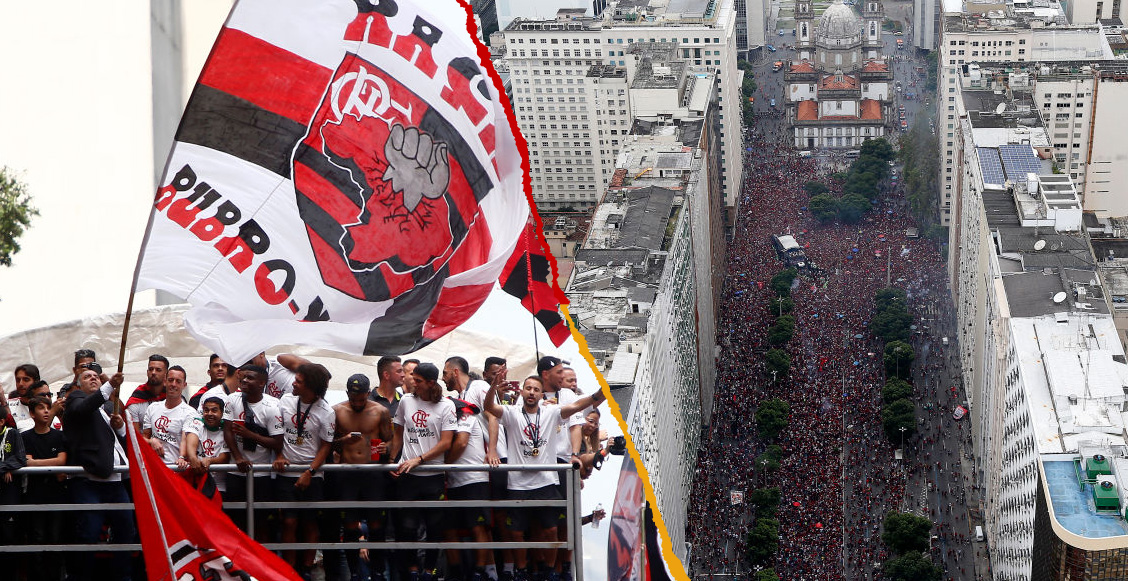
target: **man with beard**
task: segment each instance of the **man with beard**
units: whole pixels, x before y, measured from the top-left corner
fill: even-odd
[[[370,381],[363,373],[350,376],[346,384],[348,400],[333,406],[336,418],[336,444],[340,451],[340,463],[347,464],[387,463],[387,447],[393,438],[391,415],[384,405],[370,399]],[[335,488],[341,501],[387,501],[386,474],[366,471],[336,472],[337,482]],[[378,508],[344,510],[344,542],[383,540],[386,511]],[[385,567],[384,551],[374,551],[370,566],[373,581],[383,580]],[[366,556],[367,551],[347,550],[346,557],[351,574],[358,575],[360,558]],[[362,514],[368,522],[368,537],[362,536],[360,524]]]
[[[127,418],[133,423],[138,434],[142,432],[142,424],[148,408],[151,403],[165,400],[164,384],[170,361],[162,355],[154,354],[148,358],[147,375],[147,382],[137,387],[126,403]]]
[[[438,382],[440,370],[432,363],[419,363],[412,371],[414,392],[403,396],[394,419],[394,438],[388,454],[394,458],[402,454],[401,462],[394,474],[398,479],[395,487],[398,501],[426,501],[439,500],[444,492],[445,474],[432,472],[412,474],[411,470],[421,465],[443,464],[445,453],[450,449],[456,429],[456,411],[454,403],[442,396],[442,389]],[[441,537],[442,528],[442,510],[409,508],[397,510],[395,528],[398,541],[419,541]],[[415,551],[400,551],[400,566],[408,565],[404,575],[416,574],[422,579],[433,578],[438,553],[434,550],[427,550],[422,565],[417,561]],[[422,537],[424,524],[426,537]]]
[[[496,400],[497,384],[492,384],[484,401],[485,412],[498,418],[506,430],[509,464],[524,465],[548,465],[556,462],[557,441],[567,433],[558,433],[557,427],[566,424],[569,417],[592,405],[597,405],[606,399],[601,390],[565,405],[542,405],[544,387],[542,377],[530,376],[522,382],[520,404],[502,406]],[[508,476],[508,488],[511,500],[561,500],[557,489],[558,473],[550,471],[510,472]],[[509,509],[510,519],[515,542],[525,542],[531,520],[539,524],[531,539],[536,542],[557,542],[559,509],[532,508],[528,509]],[[515,554],[518,581],[530,578],[526,549],[516,549]],[[542,551],[539,574],[555,575],[556,550]],[[542,362],[541,367],[550,362]]]

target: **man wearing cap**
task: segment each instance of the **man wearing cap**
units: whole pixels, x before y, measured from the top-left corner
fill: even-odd
[[[391,416],[385,406],[370,399],[370,381],[364,374],[354,374],[345,382],[348,400],[333,407],[336,417],[336,439],[334,444],[339,451],[340,463],[347,464],[387,463],[387,447],[393,436]],[[335,488],[340,501],[387,501],[385,473],[362,471],[347,471],[336,474]],[[349,509],[344,510],[344,541],[384,540],[385,509],[377,508]],[[385,567],[384,551],[372,551],[371,567],[373,580],[382,580]],[[352,575],[359,575],[359,551],[347,550],[346,557]],[[369,530],[367,539],[361,535],[360,521],[363,514],[366,518]]]
[[[499,418],[506,431],[509,465],[548,465],[556,462],[555,453],[558,438],[557,427],[567,422],[567,418],[593,405],[597,405],[606,399],[600,390],[566,405],[542,405],[544,387],[542,377],[532,376],[522,381],[521,402],[516,405],[499,405],[496,399],[497,386],[492,384],[484,401],[485,412]],[[557,472],[552,471],[510,472],[507,484],[512,500],[559,500]],[[530,520],[534,520],[540,527],[531,540],[539,542],[553,542],[557,540],[558,510],[535,509],[509,510],[515,542],[523,542],[527,537]],[[518,580],[529,578],[527,550],[518,548],[515,552]],[[548,574],[555,569],[556,551],[550,550],[543,553],[541,572]]]
[[[442,464],[446,452],[450,449],[457,426],[455,405],[449,399],[443,398],[439,383],[439,369],[432,363],[421,363],[412,370],[414,393],[403,395],[394,419],[394,438],[389,452],[392,458],[400,456],[400,463],[394,474],[398,479],[396,486],[397,501],[431,501],[440,499],[444,491],[445,479],[443,473],[428,472],[418,474],[410,472],[421,465]],[[442,536],[442,511],[437,509],[402,509],[397,512],[396,529],[397,541],[421,541],[420,524],[425,521],[428,538],[434,539]],[[436,550],[427,550],[422,568],[417,562],[415,551],[400,551],[400,565],[406,563],[409,571],[418,572],[422,569],[421,579],[433,574],[438,554]]]

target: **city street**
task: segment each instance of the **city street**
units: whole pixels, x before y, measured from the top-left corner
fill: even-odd
[[[779,550],[773,565],[782,580],[881,579],[880,565],[891,556],[880,539],[882,520],[890,510],[913,512],[933,520],[932,553],[946,580],[989,579],[984,545],[974,540],[974,527],[982,522],[971,476],[962,463],[970,456],[969,418],[953,419],[953,410],[966,402],[956,355],[954,313],[946,285],[946,268],[936,242],[903,235],[913,221],[904,214],[903,193],[895,188],[860,225],[820,224],[807,211],[803,184],[810,179],[831,183],[830,175],[849,167],[844,151],[815,150],[805,159],[793,148],[786,117],[784,69],[795,56],[790,29],[769,38],[776,51],[757,49],[750,57],[757,84],[754,125],[746,130],[746,178],[736,235],[730,247],[719,340],[724,348],[718,372],[716,421],[702,443],[691,513],[702,516],[687,531],[693,546],[692,570],[697,578],[752,578],[743,560],[745,535],[755,516],[747,504],[731,505],[730,494],[773,485],[781,487]],[[880,343],[868,329],[874,291],[887,286],[905,289],[915,321],[912,344],[917,353],[912,373],[916,394],[918,432],[891,445],[880,424],[881,387],[885,380]],[[800,279],[793,291],[797,332],[787,348],[791,358],[791,377],[764,379],[765,330],[772,317],[764,309],[771,292],[763,283],[781,268],[768,243],[771,234],[793,233],[823,275]],[[902,89],[894,95],[893,111],[903,104],[909,128],[920,115],[931,115],[931,96],[923,95],[925,59],[912,48],[896,49],[897,37],[910,46],[911,2],[886,2],[886,13],[903,23],[904,35],[884,34],[886,51]],[[770,397],[781,397],[791,404],[790,427],[779,443],[786,453],[780,472],[769,475],[755,461],[767,446],[756,440],[751,416],[756,404]],[[895,144],[903,132],[898,119],[890,140]],[[775,61],[783,61],[783,71],[772,72]],[[898,447],[904,447],[902,460],[894,458]]]

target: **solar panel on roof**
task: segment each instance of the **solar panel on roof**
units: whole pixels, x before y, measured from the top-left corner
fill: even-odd
[[[984,183],[988,184],[1003,185],[1006,180],[1001,159],[998,151],[994,148],[978,147],[979,160],[983,177]]]
[[[1000,145],[998,149],[1007,178],[1013,182],[1024,181],[1027,173],[1039,174],[1041,170],[1041,164],[1030,145],[1014,144],[1006,145]]]

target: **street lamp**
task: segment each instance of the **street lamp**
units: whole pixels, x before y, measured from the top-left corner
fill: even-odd
[[[902,348],[898,345],[894,350],[896,365],[897,377],[900,377],[899,371],[900,357],[900,353],[902,352]]]
[[[904,455],[904,434],[907,430],[906,426],[902,426],[898,429],[901,433],[901,445],[902,455]]]

